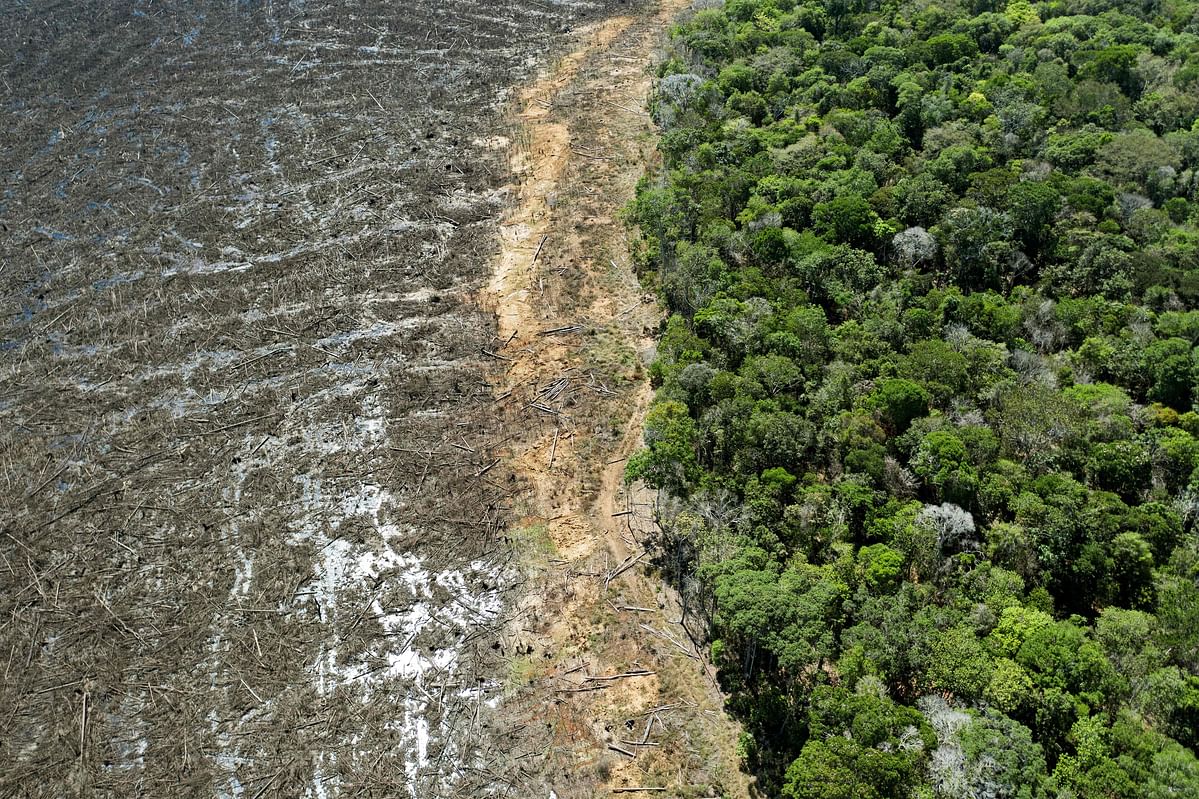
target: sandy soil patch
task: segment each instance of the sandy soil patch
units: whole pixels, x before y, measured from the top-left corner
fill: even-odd
[[[678,602],[661,581],[647,571],[643,541],[651,526],[653,496],[624,488],[624,462],[639,445],[642,421],[652,395],[646,376],[659,312],[630,271],[620,213],[653,150],[653,131],[645,110],[654,47],[685,2],[665,0],[645,14],[611,19],[580,33],[578,48],[520,94],[520,129],[511,159],[519,179],[486,298],[498,316],[497,359],[502,359],[499,400],[514,436],[508,458],[521,483],[513,492],[516,529],[545,536],[538,557],[525,561],[530,577],[519,615],[508,627],[513,665],[503,710],[512,716],[512,735],[531,796],[588,797],[635,787],[667,788],[688,796],[749,795],[735,757],[736,727],[725,718],[711,668],[679,623]]]

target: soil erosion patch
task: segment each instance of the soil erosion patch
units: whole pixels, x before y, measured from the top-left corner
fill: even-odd
[[[504,708],[510,717],[514,762],[531,794],[579,798],[640,787],[680,790],[689,795],[746,795],[749,790],[734,753],[736,730],[723,714],[720,695],[703,654],[680,624],[678,602],[659,580],[643,572],[654,497],[625,490],[622,480],[625,459],[637,448],[651,392],[646,375],[659,313],[653,297],[644,294],[630,268],[620,213],[654,148],[653,128],[645,111],[651,55],[673,16],[687,4],[666,0],[643,12],[602,22],[581,32],[577,48],[519,96],[519,128],[511,162],[518,181],[487,296],[498,318],[498,338],[493,352],[503,376],[496,403],[512,435],[508,454],[517,480],[510,492],[518,521],[509,533],[531,574],[519,616],[507,626],[506,651],[510,665]]]

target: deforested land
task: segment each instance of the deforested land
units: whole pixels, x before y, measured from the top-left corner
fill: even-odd
[[[443,3],[197,3],[5,2],[0,9],[0,440],[0,794],[7,796],[520,796],[531,778],[604,781],[608,765],[575,774],[576,757],[529,766],[512,747],[531,727],[500,712],[516,683],[512,662],[522,624],[512,621],[529,581],[526,557],[506,532],[527,483],[508,458],[518,417],[503,406],[506,355],[487,296],[504,217],[519,184],[512,161],[530,141],[512,95],[618,9],[641,20],[649,6],[620,3],[455,2]],[[667,24],[642,20],[636,49],[615,53],[644,85],[652,36]],[[606,375],[633,364],[604,359],[576,384],[602,396],[628,396]],[[564,424],[558,464],[579,441]],[[645,96],[612,99],[644,117]],[[559,264],[553,243],[530,261]]]

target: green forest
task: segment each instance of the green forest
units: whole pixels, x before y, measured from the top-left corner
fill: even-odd
[[[674,29],[652,102],[661,151],[628,210],[640,273],[668,308],[651,374],[658,393],[627,476],[661,490],[658,564],[681,591],[691,625],[705,634],[732,714],[744,725],[740,753],[765,796],[793,799],[894,799],[902,797],[1199,797],[1199,313],[1199,4],[1192,0],[730,0],[694,11]]]

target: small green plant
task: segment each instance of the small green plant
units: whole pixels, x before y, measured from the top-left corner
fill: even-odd
[[[547,525],[540,523],[515,529],[510,535],[514,545],[519,552],[527,557],[545,557],[557,554],[556,547],[548,531]]]

